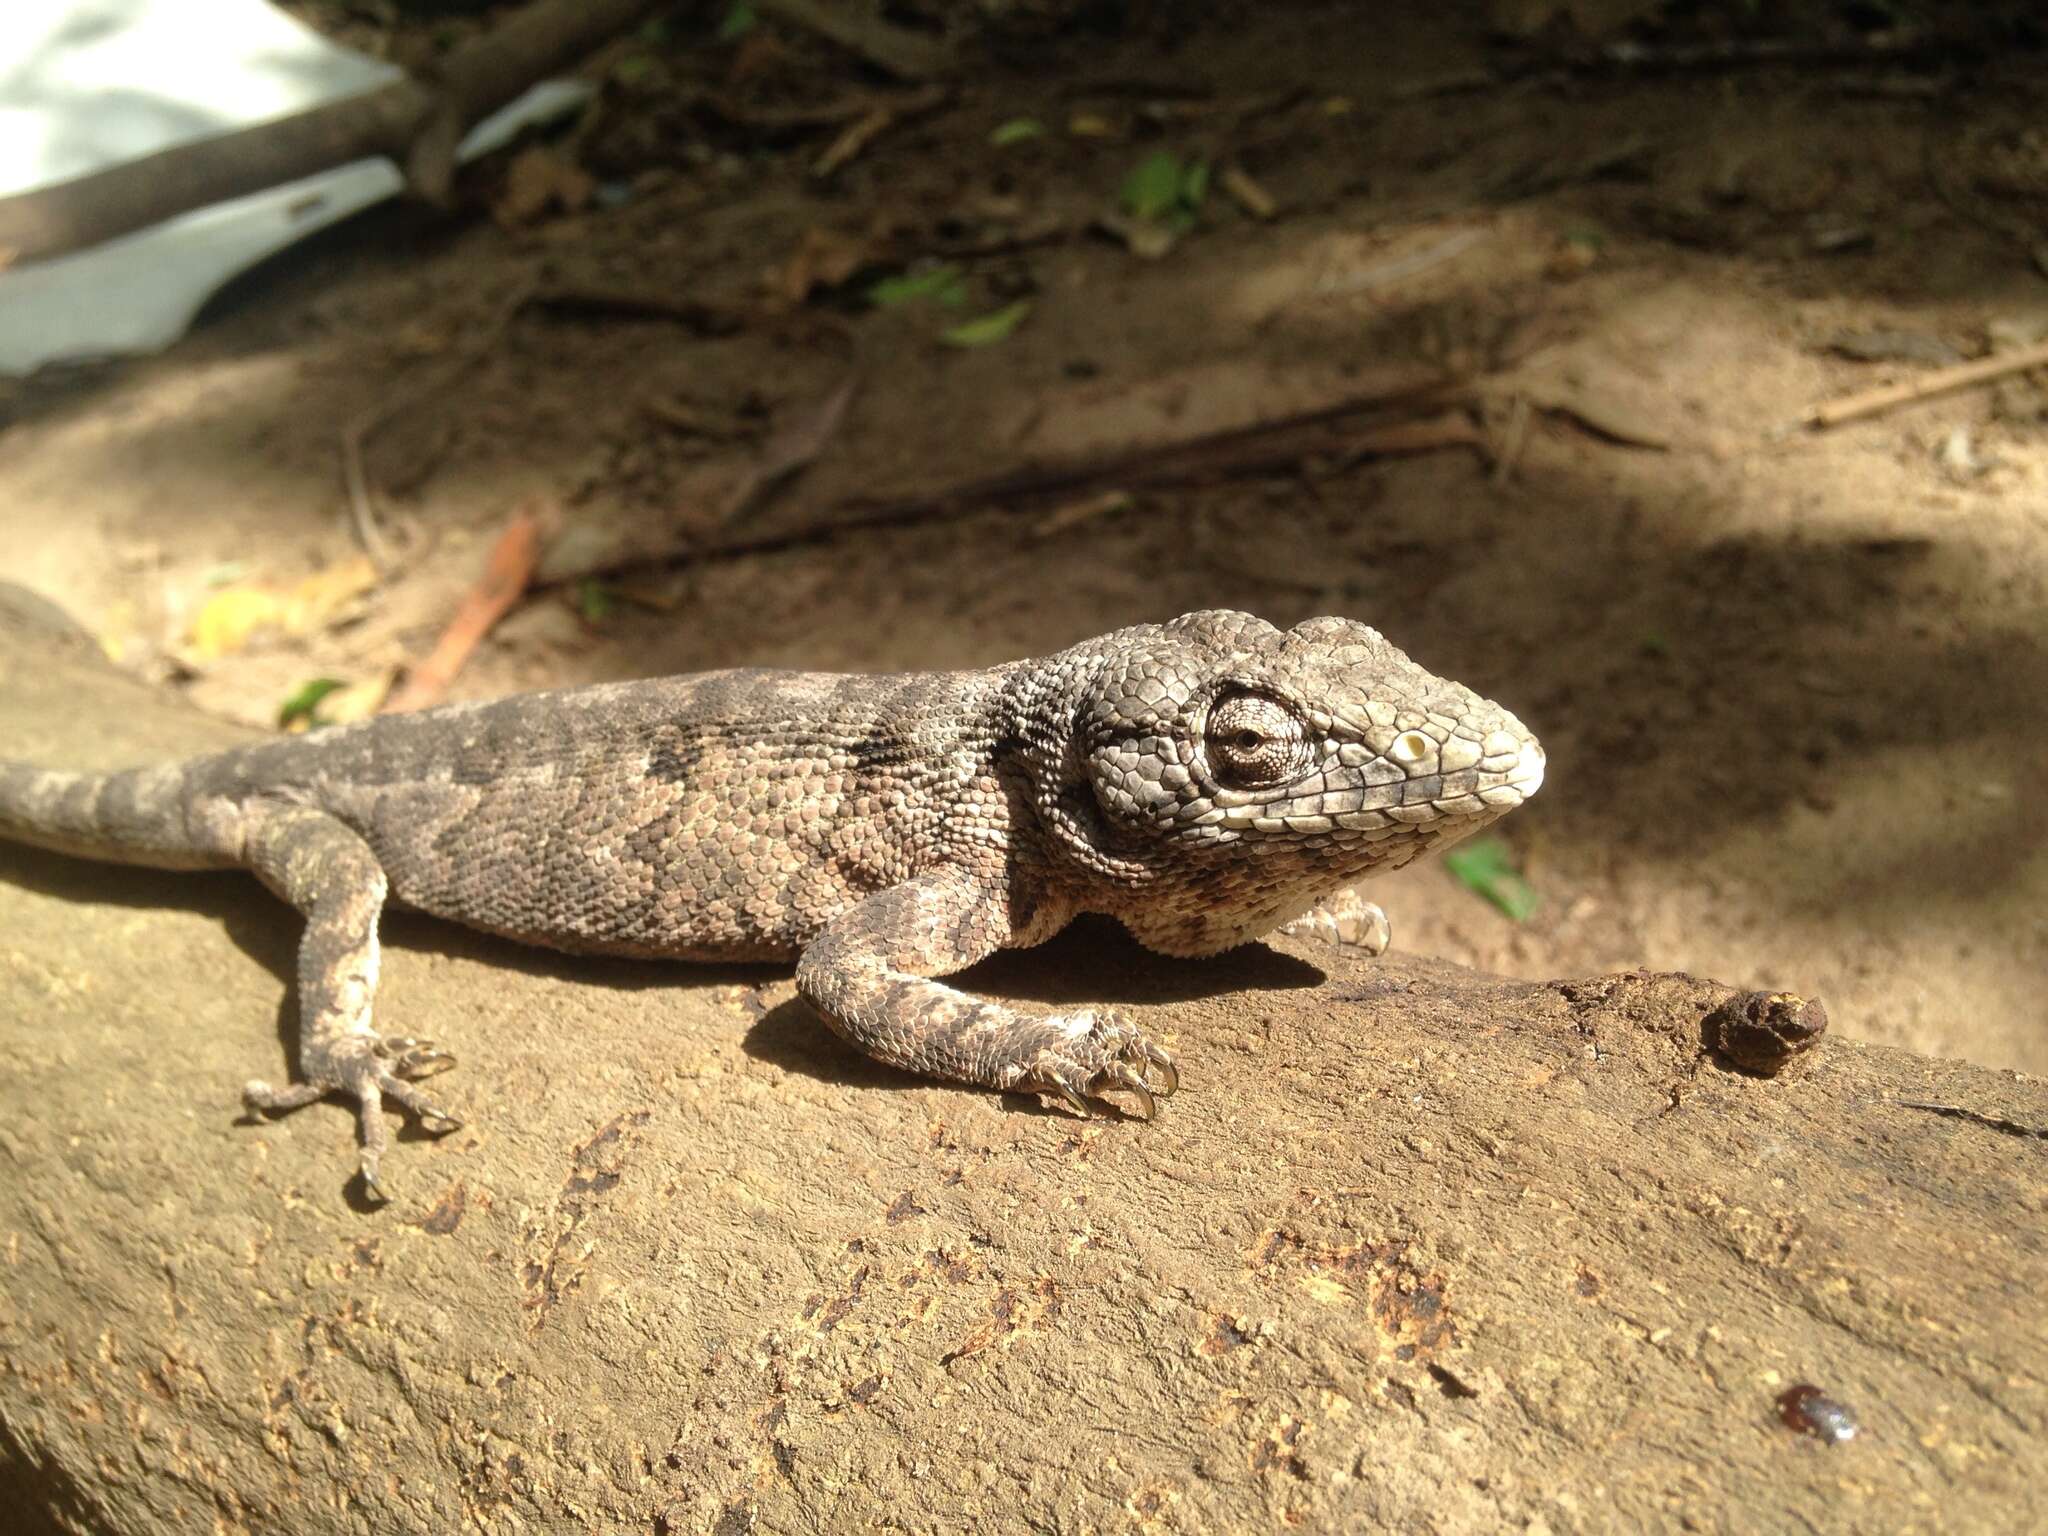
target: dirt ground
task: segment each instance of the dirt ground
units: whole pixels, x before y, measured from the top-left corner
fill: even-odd
[[[1204,605],[1365,618],[1430,666],[1509,704],[1545,738],[1552,774],[1540,798],[1500,827],[1542,903],[1513,923],[1434,865],[1381,883],[1399,946],[1530,979],[1647,965],[1820,995],[1843,1034],[2048,1072],[2048,709],[2048,382],[2023,374],[1822,431],[1798,425],[1814,403],[2048,337],[2048,145],[2038,56],[1913,54],[1663,72],[1531,66],[1528,46],[1505,55],[1477,6],[1216,5],[1111,31],[1059,26],[985,50],[933,92],[872,78],[799,34],[666,24],[607,53],[601,103],[565,142],[474,177],[461,218],[386,209],[242,280],[163,358],[45,374],[0,394],[0,573],[61,600],[122,660],[224,716],[267,722],[311,678],[338,679],[366,699],[430,649],[510,516],[535,505],[558,523],[548,571],[599,574],[538,586],[467,662],[453,697],[740,664],[863,669],[984,664]],[[1181,200],[1192,225],[1161,255],[1115,214],[1133,168],[1162,152],[1214,172]],[[240,640],[193,633],[221,596],[270,587],[303,598],[296,622]],[[389,565],[374,586],[350,577],[364,545],[341,465],[354,427]],[[737,494],[811,428],[817,460],[773,494]],[[952,264],[923,300],[871,302],[876,281]],[[962,320],[1023,314],[1009,335],[948,345]],[[880,124],[840,166],[818,170],[850,125]],[[820,413],[850,379],[855,392],[829,432]]]

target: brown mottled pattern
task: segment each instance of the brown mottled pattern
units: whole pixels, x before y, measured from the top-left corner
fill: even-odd
[[[1473,832],[1534,792],[1542,778],[1542,749],[1512,715],[1457,684],[1432,676],[1363,624],[1327,617],[1282,632],[1250,615],[1216,610],[1116,632],[1051,656],[980,671],[867,676],[741,671],[585,688],[378,719],[194,761],[101,778],[0,763],[0,834],[88,856],[167,867],[246,866],[302,913],[300,1085],[248,1084],[251,1105],[284,1109],[339,1090],[362,1102],[363,1172],[373,1186],[384,1141],[383,1096],[445,1123],[410,1080],[447,1063],[438,1051],[373,1029],[378,917],[384,898],[519,940],[569,950],[690,959],[796,959],[798,986],[842,1035],[878,1059],[936,1077],[1054,1094],[1085,1108],[1084,1095],[1121,1088],[1145,1102],[1176,1085],[1172,1061],[1127,1024],[1095,1009],[1036,1016],[974,998],[936,980],[1001,948],[1039,944],[1082,911],[1112,914],[1149,946],[1178,956],[1215,952],[1304,917],[1324,896]],[[1355,915],[1322,931],[1358,932]]]

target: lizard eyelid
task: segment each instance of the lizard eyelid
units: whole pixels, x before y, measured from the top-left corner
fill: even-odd
[[[1203,730],[1206,756],[1219,781],[1233,788],[1259,787],[1283,782],[1301,770],[1300,755],[1307,731],[1298,712],[1269,693],[1240,688],[1223,692],[1211,706]]]

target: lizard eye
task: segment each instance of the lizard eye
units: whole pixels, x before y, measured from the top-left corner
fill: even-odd
[[[1204,737],[1208,756],[1220,779],[1234,787],[1255,787],[1284,782],[1295,770],[1301,727],[1298,719],[1283,704],[1263,694],[1235,693],[1224,696],[1210,710]]]

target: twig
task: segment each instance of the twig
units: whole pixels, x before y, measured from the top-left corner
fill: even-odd
[[[380,576],[387,575],[395,563],[392,551],[379,526],[377,513],[362,459],[362,432],[345,427],[340,444],[345,488],[349,504],[352,524],[359,546]]]
[[[942,73],[952,62],[946,49],[923,36],[870,15],[848,14],[849,8],[813,0],[755,0],[756,11],[824,38],[896,78],[921,81]]]
[[[1382,397],[1315,408],[1248,428],[1234,428],[1124,452],[1031,466],[889,501],[840,503],[836,516],[760,536],[671,552],[671,559],[726,559],[825,541],[844,533],[936,521],[997,502],[1034,502],[1101,483],[1127,489],[1282,471],[1320,454],[1338,457],[1359,439],[1329,430],[1347,418],[1375,408],[1384,412],[1391,402]],[[1447,393],[1422,394],[1400,402],[1407,410],[1448,405]]]
[[[380,155],[402,162],[414,195],[444,203],[453,177],[455,146],[470,125],[653,9],[653,0],[536,0],[485,34],[447,55],[428,79],[400,79],[382,88],[231,133],[217,135],[0,201],[0,248],[21,261],[44,259],[92,245],[198,208],[299,179],[355,160]]]
[[[675,322],[701,336],[716,337],[734,334],[745,326],[747,317],[743,312],[720,305],[649,290],[573,285],[559,285],[534,289],[526,294],[522,303],[537,309],[568,315],[586,315],[602,318],[641,318]]]
[[[410,670],[404,682],[386,698],[382,712],[391,713],[427,708],[440,701],[480,641],[525,592],[538,562],[543,540],[554,517],[551,508],[531,507],[518,513],[493,546],[483,574],[470,589],[430,654]]]
[[[1341,296],[1386,286],[1451,260],[1487,238],[1490,231],[1474,227],[1455,231],[1421,250],[1388,259],[1363,269],[1317,283],[1313,291],[1317,298]]]
[[[1922,58],[1945,56],[1968,47],[1961,39],[1915,29],[1898,30],[1843,38],[1800,39],[1745,38],[1693,44],[1668,44],[1618,41],[1566,59],[1566,67],[1575,73],[1637,75],[1706,72],[1756,66],[1789,65],[1816,67],[1877,63],[1898,64]]]
[[[710,533],[732,525],[760,507],[775,490],[817,459],[839,428],[858,384],[851,376],[822,400],[790,415],[751,459],[737,466],[729,460],[708,465],[684,487],[680,509],[665,519],[637,520],[629,527],[607,528],[573,524],[547,546],[533,580],[546,585],[674,559],[693,553]]]
[[[1278,214],[1278,205],[1269,192],[1240,166],[1225,166],[1218,176],[1218,182],[1246,213],[1261,221],[1269,221]]]
[[[2048,1140],[2048,1127],[2039,1127],[1956,1105],[1900,1098],[1889,1101],[1896,1106],[1924,1111],[1945,1117],[1963,1119],[2008,1135]]]
[[[750,474],[737,484],[715,514],[718,525],[727,527],[755,508],[780,485],[815,461],[838,429],[857,389],[858,377],[851,376],[812,410],[803,413],[771,434]]]
[[[430,394],[444,389],[489,352],[513,317],[533,298],[534,290],[530,279],[517,283],[490,321],[476,334],[469,347],[447,367],[426,372],[387,395],[343,426],[339,439],[345,488],[358,541],[380,575],[387,574],[393,562],[392,550],[380,530],[376,501],[362,457],[368,439],[391,419]]]
[[[1937,369],[1898,384],[1849,395],[1811,406],[1801,417],[1801,425],[1824,429],[1877,414],[1899,406],[1979,384],[2048,364],[2048,341],[2000,355],[1952,367]]]
[[[1371,428],[1349,441],[1345,452],[1333,468],[1347,468],[1366,459],[1412,455],[1463,446],[1473,447],[1486,455],[1489,443],[1466,411],[1453,409],[1434,416],[1394,422]]]
[[[829,178],[858,155],[879,136],[897,124],[922,115],[944,104],[951,97],[950,89],[935,85],[917,92],[880,102],[844,128],[821,154],[812,167],[812,175],[821,180]]]
[[[1416,100],[1589,75],[1641,76],[1706,73],[1752,67],[1799,66],[1818,68],[1875,64],[1898,66],[1972,50],[1969,41],[1914,29],[1843,39],[1741,39],[1695,44],[1665,44],[1622,41],[1562,55],[1534,54],[1496,69],[1464,70],[1418,80],[1393,91],[1395,100]]]

